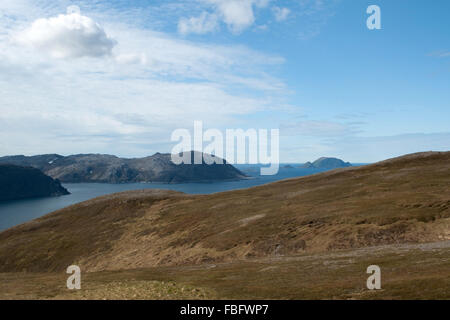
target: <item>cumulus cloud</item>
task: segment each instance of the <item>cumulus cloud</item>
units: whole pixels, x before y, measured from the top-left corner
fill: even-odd
[[[213,13],[204,12],[198,17],[184,18],[180,19],[179,26],[179,32],[184,34],[191,33],[205,33],[213,31],[217,29],[219,20],[226,24],[229,30],[234,34],[238,34],[254,24],[255,20],[254,8],[265,8],[271,0],[203,0],[206,4],[212,7]]]
[[[66,15],[61,14],[55,17],[39,19],[33,22],[29,28],[17,35],[16,40],[23,45],[27,45],[42,51],[46,52],[55,58],[99,57],[110,55],[114,46],[116,45],[116,41],[108,36],[102,27],[90,18],[82,15],[72,7],[70,6]]]
[[[290,10],[287,8],[274,7],[273,10],[272,8],[276,21],[280,22],[286,20],[289,14],[290,14]]]
[[[233,33],[240,33],[245,29],[253,24],[255,20],[253,10],[253,1],[247,1],[231,0],[229,1],[216,1],[217,8],[221,15],[224,21]]]
[[[203,34],[208,33],[214,31],[218,28],[218,19],[217,15],[208,13],[204,11],[199,17],[183,18],[179,20],[178,27],[178,31],[182,34],[194,33],[199,34]]]

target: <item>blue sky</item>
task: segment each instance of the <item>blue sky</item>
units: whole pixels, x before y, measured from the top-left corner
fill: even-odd
[[[394,1],[332,0],[273,0],[93,1],[5,0],[0,5],[0,154],[79,153],[107,153],[130,157],[170,151],[174,143],[170,142],[171,132],[178,128],[192,128],[193,120],[203,120],[206,128],[280,128],[281,162],[304,162],[323,156],[335,156],[351,162],[370,162],[413,152],[432,150],[450,150],[450,42],[449,1],[398,0]],[[370,30],[366,27],[367,7],[374,4],[381,8],[381,30]],[[79,7],[80,15],[67,14],[67,8],[73,4]]]

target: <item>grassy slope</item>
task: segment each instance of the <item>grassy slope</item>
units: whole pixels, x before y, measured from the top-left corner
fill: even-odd
[[[0,299],[212,299],[216,298],[227,299],[450,299],[450,241],[442,241],[437,243],[394,245],[312,254],[254,259],[220,264],[205,264],[193,266],[156,267],[139,269],[82,273],[81,291],[68,291],[65,286],[67,275],[63,273],[0,273]],[[370,291],[366,289],[367,267],[373,264],[379,265],[381,269],[381,282],[382,290]]]
[[[430,242],[450,239],[450,152],[416,154],[363,167],[340,169],[311,176],[286,180],[259,187],[210,195],[185,195],[177,192],[148,190],[137,192],[128,192],[102,197],[69,207],[0,233],[0,272],[32,271],[37,272],[61,271],[71,264],[79,264],[84,271],[116,270],[147,267],[226,262],[250,258],[273,257],[303,253],[312,253],[389,244]]]

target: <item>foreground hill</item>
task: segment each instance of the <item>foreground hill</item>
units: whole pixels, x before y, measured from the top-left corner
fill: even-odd
[[[156,153],[155,155],[143,158],[126,159],[117,157],[112,155],[90,154],[72,155],[66,157],[55,154],[41,155],[28,157],[24,156],[9,156],[0,158],[0,163],[5,163],[26,166],[31,166],[39,169],[48,175],[63,182],[70,183],[88,182],[113,183],[149,182],[172,183],[213,181],[222,180],[237,180],[245,178],[244,174],[229,164],[217,165],[219,164],[208,165],[204,163],[196,165],[176,165],[172,163],[170,154],[164,154]],[[192,157],[195,152],[191,152]]]
[[[450,299],[450,241],[441,241],[436,243],[391,245],[288,256],[267,257],[215,264],[207,263],[194,266],[161,266],[138,269],[82,273],[82,290],[69,290],[65,287],[67,276],[64,272],[52,273],[0,273],[0,299],[190,299],[342,299]],[[382,290],[371,291],[366,289],[367,267],[373,264],[380,265],[382,272]],[[167,310],[167,318],[177,318],[177,310]]]
[[[309,168],[328,169],[332,169],[349,167],[353,166],[348,162],[345,162],[341,159],[325,157],[321,157],[313,162],[307,162],[300,167],[305,168]]]
[[[39,170],[34,168],[11,165],[0,165],[0,201],[4,201],[37,197],[56,196],[66,195],[70,193],[65,188],[61,186],[60,182],[44,174]]]
[[[252,258],[274,258],[305,253],[309,254],[382,245],[444,241],[450,239],[450,152],[440,153],[433,152],[410,155],[366,166],[345,168],[300,178],[290,179],[254,188],[208,195],[187,195],[171,191],[143,190],[104,196],[69,207],[0,233],[0,272],[34,271],[38,272],[61,271],[71,264],[78,264],[86,271],[114,270],[160,266],[179,266],[191,264],[229,262]]]

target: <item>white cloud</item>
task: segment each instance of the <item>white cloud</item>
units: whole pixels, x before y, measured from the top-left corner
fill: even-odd
[[[208,126],[220,128],[235,127],[240,117],[279,108],[285,87],[284,82],[273,76],[274,67],[285,62],[283,58],[258,52],[241,45],[224,45],[208,44],[189,41],[144,27],[139,23],[133,24],[134,11],[121,11],[115,15],[106,7],[92,8],[83,6],[83,14],[98,22],[107,30],[107,39],[113,39],[117,41],[110,59],[55,59],[47,46],[44,51],[50,54],[40,54],[28,41],[29,47],[18,46],[10,41],[12,36],[30,28],[39,17],[55,17],[66,8],[54,7],[54,2],[48,1],[51,8],[41,4],[39,9],[33,1],[19,0],[28,6],[0,6],[0,15],[19,17],[6,22],[0,20],[0,154],[33,154],[54,152],[65,153],[104,152],[127,156],[143,156],[158,151],[171,151],[170,135],[173,129],[183,127],[190,128],[194,120],[203,120]],[[71,58],[77,55],[58,55]]]
[[[178,81],[189,79],[219,83],[223,85],[241,85],[245,82],[247,88],[258,89],[262,87],[275,89],[279,88],[280,81],[266,75],[276,66],[284,63],[284,59],[278,56],[267,55],[242,46],[228,46],[212,45],[177,39],[162,33],[129,27],[108,25],[108,29],[120,43],[115,50],[117,60],[123,63],[138,63],[142,61],[142,54],[144,54],[146,62],[144,66],[136,69],[127,69],[123,71],[129,75],[134,72],[133,76],[145,77],[152,77],[161,76],[166,78],[173,77]],[[257,84],[257,88],[251,84]]]
[[[229,28],[233,33],[239,33],[254,23],[255,19],[253,11],[253,1],[249,0],[229,0],[227,1],[215,1],[218,11],[221,15],[223,20]]]
[[[114,46],[116,45],[116,41],[107,36],[102,27],[90,18],[82,15],[70,8],[70,12],[65,15],[61,14],[56,17],[39,19],[33,22],[29,28],[17,35],[16,40],[20,43],[46,52],[55,58],[101,57],[102,56],[110,55]]]
[[[139,54],[131,53],[127,53],[129,54],[120,54],[115,57],[116,61],[120,64],[140,64],[144,65],[148,63],[147,55],[143,53]]]
[[[203,2],[213,10],[213,13],[203,12],[199,17],[183,18],[179,20],[179,32],[183,34],[192,33],[196,33],[200,34],[215,31],[219,26],[219,21],[225,23],[230,31],[235,34],[239,34],[255,23],[255,19],[254,8],[265,8],[271,0],[203,0]]]
[[[275,7],[274,6],[273,11],[276,21],[280,22],[286,20],[290,13],[291,12],[290,9],[286,8]]]
[[[199,34],[203,34],[211,32],[217,30],[218,26],[218,19],[217,15],[208,13],[204,11],[199,17],[183,18],[179,20],[178,27],[178,31],[182,34],[194,33]]]

